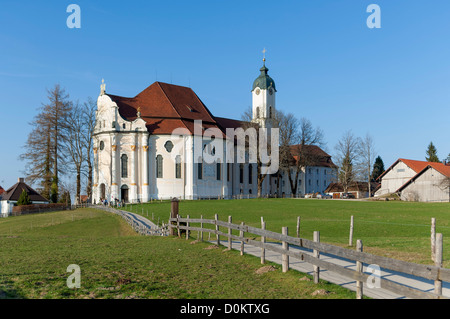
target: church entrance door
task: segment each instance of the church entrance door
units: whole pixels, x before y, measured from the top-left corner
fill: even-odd
[[[128,202],[128,187],[127,185],[123,185],[121,188],[121,200],[124,202]]]

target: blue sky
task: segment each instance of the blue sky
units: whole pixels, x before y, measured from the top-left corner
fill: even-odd
[[[29,124],[46,98],[46,89],[60,83],[75,101],[99,95],[101,79],[105,79],[107,92],[124,96],[134,96],[156,80],[191,87],[215,116],[238,118],[251,104],[251,88],[262,64],[262,49],[266,48],[267,67],[277,86],[277,108],[307,118],[324,130],[327,151],[332,155],[338,139],[349,129],[357,136],[372,135],[378,152],[388,168],[399,157],[424,160],[427,145],[433,140],[441,160],[450,153],[449,125],[450,119],[450,2],[446,0],[422,1],[415,0],[405,1],[358,0],[236,1],[110,1],[18,1],[2,0],[0,7],[0,129],[1,134],[0,185],[6,188],[12,186],[22,174],[25,164],[18,159],[31,128]],[[81,7],[81,29],[68,29],[66,7],[73,2]],[[366,7],[373,2],[381,7],[381,29],[368,29]]]

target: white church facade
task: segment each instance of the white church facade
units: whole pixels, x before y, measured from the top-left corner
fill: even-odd
[[[257,177],[257,163],[251,162],[239,163],[236,159],[238,152],[234,137],[229,136],[227,129],[235,130],[242,127],[242,121],[214,116],[191,88],[159,82],[155,82],[133,98],[123,97],[106,93],[104,83],[97,101],[96,125],[94,131],[94,161],[93,202],[98,202],[103,199],[130,202],[145,202],[155,199],[169,199],[174,197],[188,199],[254,197],[258,194]],[[272,129],[274,125],[276,87],[274,81],[268,74],[265,63],[258,78],[254,81],[252,89],[252,103],[253,121],[263,128]],[[330,165],[331,157],[323,151],[325,159],[319,166],[305,168],[299,177],[300,181],[297,195],[303,195],[308,192],[323,192],[335,175],[335,166]],[[281,176],[276,172],[271,172],[264,179],[261,189],[261,196],[290,196],[290,187],[286,176]],[[215,160],[207,161],[206,154],[210,154]],[[230,152],[230,138],[232,139],[233,152]],[[207,132],[214,132],[212,136],[208,136]]]

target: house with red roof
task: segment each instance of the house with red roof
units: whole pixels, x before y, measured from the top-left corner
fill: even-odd
[[[420,161],[400,158],[385,171],[377,180],[382,184],[374,196],[381,196],[394,193],[399,195],[402,200],[430,202],[431,201],[450,201],[450,165],[447,163]]]

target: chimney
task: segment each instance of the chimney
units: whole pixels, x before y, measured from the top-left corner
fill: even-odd
[[[18,178],[18,182],[20,183],[24,183],[24,178]]]

